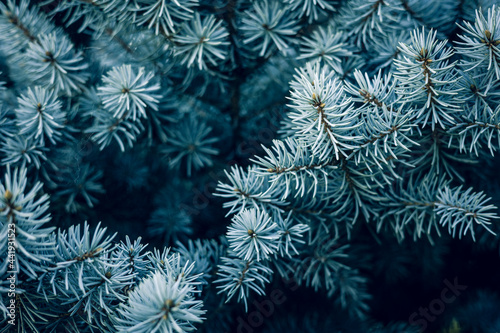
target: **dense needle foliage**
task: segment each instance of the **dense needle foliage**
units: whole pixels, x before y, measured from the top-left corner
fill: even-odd
[[[495,0],[1,0],[0,5],[0,176],[0,332],[247,332],[500,332],[499,247],[500,159],[500,4]]]

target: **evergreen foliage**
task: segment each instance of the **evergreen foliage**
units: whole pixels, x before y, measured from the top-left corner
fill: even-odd
[[[0,184],[0,332],[243,332],[418,332],[498,332],[500,300],[498,282],[500,178],[500,6],[493,0],[47,0],[7,0],[0,2],[0,174],[5,178]],[[444,297],[448,289],[457,301],[436,315],[433,298]],[[433,320],[416,311],[429,301]],[[458,300],[461,289],[458,279],[471,291]]]

